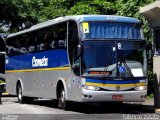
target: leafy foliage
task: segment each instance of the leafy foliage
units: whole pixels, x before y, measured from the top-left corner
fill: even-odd
[[[78,2],[68,11],[68,15],[73,15],[77,14],[75,15],[82,14],[106,14],[111,15],[116,14],[117,11],[116,8],[113,3],[104,1],[103,2],[99,0],[94,0],[96,1],[84,1]]]
[[[133,17],[137,18],[141,20],[145,23],[144,26],[144,30],[148,39],[150,35],[148,36],[149,27],[148,27],[144,18],[144,17],[139,14],[139,7],[150,3],[154,1],[155,0],[146,0],[142,1],[134,0],[106,0],[108,1],[102,0],[89,0],[91,1],[83,0],[33,0],[1,0],[0,3],[1,16],[0,17],[0,24],[1,26],[6,25],[8,25],[11,31],[15,31],[25,29],[29,27],[34,24],[41,22],[61,16],[71,15],[86,14],[104,14],[113,15],[115,14],[125,16]]]

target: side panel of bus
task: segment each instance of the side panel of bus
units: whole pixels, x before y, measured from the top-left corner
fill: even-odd
[[[68,67],[56,67],[52,68],[35,69],[15,70],[10,70],[6,71],[7,88],[7,92],[11,94],[16,95],[17,93],[17,84],[19,80],[21,84],[23,89],[23,94],[24,96],[37,97],[48,98],[52,98],[56,99],[57,95],[56,97],[57,85],[58,81],[62,81],[64,83],[64,87],[66,88],[67,95],[67,99],[70,100],[74,101],[74,100],[78,99],[78,102],[81,98],[80,97],[81,90],[80,86],[81,86],[80,78],[75,76]],[[15,64],[13,65],[19,64],[23,65],[22,64],[20,60],[20,59],[14,62],[9,59],[6,61],[13,63]],[[29,58],[29,54],[27,57]],[[32,61],[29,62],[32,63]],[[27,64],[27,63],[28,62],[24,63]],[[24,56],[23,59],[25,58]]]
[[[17,95],[17,87],[18,81],[22,86],[22,94],[25,96],[41,98],[46,98],[57,99],[57,85],[60,80],[63,83],[66,93],[67,100],[76,101],[81,101],[81,79],[74,74],[70,68],[68,58],[68,53],[66,49],[67,45],[66,41],[67,37],[63,30],[68,30],[62,26],[67,26],[67,22],[57,25],[59,26],[53,26],[44,29],[31,32],[32,33],[23,34],[20,36],[16,36],[7,40],[7,53],[8,57],[6,60],[6,70],[7,92],[13,95]],[[62,29],[59,28],[62,27]]]

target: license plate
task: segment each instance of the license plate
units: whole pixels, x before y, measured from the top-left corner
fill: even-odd
[[[112,95],[112,99],[115,100],[122,100],[123,99],[123,95]]]

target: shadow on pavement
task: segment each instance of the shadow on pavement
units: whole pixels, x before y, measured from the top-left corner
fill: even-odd
[[[69,104],[70,106],[70,107],[69,111],[78,112],[80,113],[93,114],[115,113],[128,114],[138,114],[149,113],[153,113],[155,112],[154,107],[155,106],[149,105],[134,104],[132,103],[133,104],[127,103],[116,103],[112,102],[102,103],[77,103],[73,102]],[[56,108],[58,109],[56,104],[55,101],[47,100],[37,100],[32,103],[33,104],[42,106],[46,106],[49,107]]]

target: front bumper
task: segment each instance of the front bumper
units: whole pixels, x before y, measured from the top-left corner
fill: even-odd
[[[95,91],[87,90],[82,88],[82,102],[105,102],[109,101],[107,102],[111,101],[124,102],[144,102],[146,98],[147,92],[147,90],[137,91]],[[122,97],[120,98],[122,99],[116,99],[112,97],[115,96],[124,96]]]

